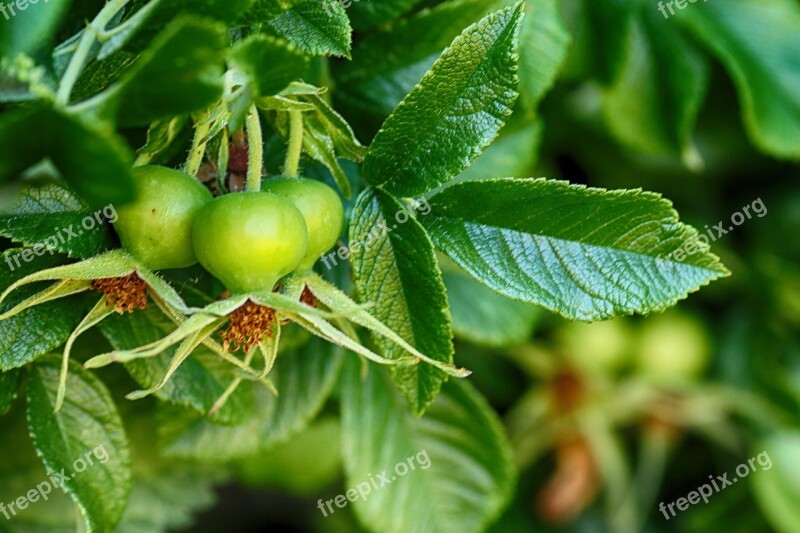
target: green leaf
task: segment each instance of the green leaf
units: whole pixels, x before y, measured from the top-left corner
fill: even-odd
[[[76,305],[76,298],[67,298],[46,303],[23,311],[17,315],[0,322],[0,371],[5,371],[23,366],[63,344],[80,320],[83,312],[83,304]],[[62,258],[49,256],[37,257],[31,253],[33,259],[28,263],[19,248],[3,251],[4,264],[0,270],[0,289],[4,290],[14,282],[31,273],[58,263]],[[20,290],[0,306],[0,311],[4,312],[14,307],[36,291]],[[20,265],[15,265],[18,258]]]
[[[355,29],[365,29],[384,24],[394,20],[408,12],[421,3],[422,0],[382,0],[378,2],[369,0],[365,1],[353,0],[353,3],[347,8],[347,12]]]
[[[388,194],[374,190],[366,190],[361,194],[353,210],[349,239],[354,279],[361,302],[375,302],[370,312],[397,333],[405,340],[430,358],[446,363],[453,363],[452,331],[445,289],[430,239],[419,222],[411,218],[403,224],[399,223],[399,214],[407,216],[409,211]],[[414,413],[422,414],[435,397],[447,376],[441,371],[428,365],[421,364],[411,367],[392,367],[392,376],[408,399]],[[375,340],[388,359],[399,359],[406,352],[386,338],[375,335]]]
[[[19,370],[12,370],[7,372],[0,372],[0,415],[5,413],[17,397],[17,393],[22,383],[23,373]]]
[[[205,416],[219,397],[223,394],[233,376],[232,367],[219,361],[207,348],[200,347],[180,366],[170,380],[154,395],[160,399],[193,409]],[[161,339],[176,328],[175,324],[151,307],[146,310],[134,313],[128,316],[112,316],[98,326],[116,350],[129,350]],[[155,357],[134,360],[125,364],[126,369],[137,383],[145,390],[154,387],[159,383],[166,372],[176,349],[174,345]],[[214,417],[216,423],[231,424],[240,422],[250,415],[252,406],[246,393],[251,387],[243,385]]]
[[[160,430],[160,439],[164,453],[170,457],[189,458],[210,462],[225,462],[258,452],[275,443],[284,441],[307,426],[321,410],[339,376],[339,371],[343,357],[343,350],[326,342],[314,338],[307,344],[295,350],[280,354],[269,377],[278,391],[278,396],[261,385],[255,388],[255,407],[253,416],[240,425],[225,427],[212,424],[206,420],[186,412],[177,412],[173,409],[166,410]]]
[[[373,493],[366,495],[366,501],[356,500],[352,505],[361,522],[371,530],[385,532],[431,531],[464,533],[484,531],[511,498],[515,480],[511,451],[500,422],[482,397],[466,381],[452,380],[445,384],[440,395],[421,420],[405,411],[389,380],[379,367],[370,365],[363,380],[358,365],[351,364],[345,373],[342,400],[342,446],[346,475],[346,486]],[[390,483],[373,492],[370,482],[373,477],[377,483]],[[402,468],[395,470],[402,462],[409,470],[402,476]],[[384,482],[378,479],[385,474]]]
[[[149,126],[147,133],[147,143],[137,151],[136,165],[145,165],[154,161],[172,146],[185,127],[187,122],[186,117],[176,117],[169,120],[156,121]]]
[[[458,176],[452,182],[500,177],[515,177],[522,178],[530,175],[538,161],[544,126],[542,121],[537,119],[514,129],[510,126],[504,129],[502,134],[466,169]]]
[[[800,159],[800,71],[797,67],[797,59],[800,54],[800,39],[797,32],[800,27],[800,5],[794,0],[732,0],[705,4],[700,9],[679,10],[675,16],[721,61],[733,79],[739,94],[744,122],[751,139],[762,150],[777,157],[789,159]]]
[[[107,88],[116,81],[135,63],[139,56],[126,50],[122,50],[101,61],[93,61],[87,64],[77,81],[72,92],[71,101],[78,102],[94,96]]]
[[[129,505],[123,520],[114,533],[164,533],[181,529],[191,528],[195,523],[196,518],[195,514],[212,506],[216,500],[213,488],[213,480],[203,470],[184,468],[179,470],[171,469],[157,477],[150,475],[145,479],[137,479],[132,488]]]
[[[290,83],[303,76],[308,67],[308,58],[297,50],[293,45],[266,35],[254,35],[238,43],[230,52],[230,63],[247,75],[252,84],[255,93],[254,97],[276,95],[286,88]]]
[[[521,103],[527,110],[534,110],[541,99],[554,82],[558,73],[566,58],[571,39],[565,28],[559,12],[559,0],[528,0],[525,9],[527,14],[523,20],[520,35],[519,90]]]
[[[575,0],[565,3],[565,11],[570,11],[565,17],[568,22],[568,32],[575,38],[565,70],[567,77],[578,78],[592,76],[605,85],[611,84],[616,78],[623,62],[627,47],[632,15],[639,4],[626,0]]]
[[[0,182],[16,177],[26,169],[48,156],[66,181],[89,205],[100,206],[132,200],[135,195],[129,166],[133,156],[123,141],[113,133],[89,125],[73,117],[51,109],[40,108],[32,110],[8,112],[0,121]]]
[[[32,55],[51,43],[52,39],[61,21],[69,11],[71,0],[47,0],[35,2],[11,2],[5,3],[3,12],[4,16],[0,21],[0,55],[4,57],[13,57],[21,53]]]
[[[18,402],[0,421],[3,438],[0,441],[0,477],[3,481],[0,485],[0,502],[7,503],[13,502],[42,483],[48,481],[49,474],[33,446],[29,434],[24,402]],[[4,533],[74,533],[79,519],[77,509],[70,497],[56,487],[52,486],[46,502],[41,498],[24,510],[16,509],[16,516],[9,511],[9,521],[4,515],[0,521],[0,530]]]
[[[112,532],[121,520],[126,507],[131,484],[130,458],[127,438],[120,418],[109,392],[99,380],[75,363],[71,365],[67,386],[68,391],[64,407],[57,413],[53,412],[59,379],[60,361],[49,359],[33,365],[30,375],[28,393],[28,410],[29,430],[35,446],[49,472],[61,473],[65,476],[59,483],[69,494],[80,508],[90,531]]]
[[[22,197],[16,207],[9,212],[0,215],[0,235],[30,247],[42,245],[51,255],[55,252],[65,253],[70,257],[90,257],[110,248],[113,244],[109,223],[117,219],[116,211],[111,203],[104,210],[92,210],[72,192],[58,185],[48,184],[40,187],[29,187],[24,189]]]
[[[465,274],[457,271],[446,271],[443,276],[452,317],[453,327],[456,336],[478,345],[500,348],[518,345],[529,339],[534,326],[541,315],[540,309],[530,304],[509,299],[499,294]]]
[[[431,214],[422,219],[436,247],[443,251],[473,276],[493,289],[509,297],[537,304],[571,319],[598,320],[622,314],[645,313],[663,310],[709,282],[729,274],[716,256],[708,252],[695,229],[679,222],[671,203],[656,194],[633,190],[610,191],[573,185],[566,182],[541,179],[498,179],[464,182],[448,187],[431,199]]]
[[[604,114],[611,131],[618,139],[632,148],[651,153],[680,156],[687,150],[692,130],[708,86],[708,61],[678,30],[674,24],[665,23],[658,11],[642,5],[633,20],[626,56],[617,79],[604,95]]]
[[[319,93],[303,95],[301,98],[312,105],[314,111],[311,122],[318,130],[325,131],[330,138],[338,154],[354,161],[361,162],[366,154],[367,149],[359,142],[350,126],[344,118],[325,101]],[[304,117],[305,123],[308,124],[308,120]]]
[[[785,430],[771,435],[761,443],[758,456],[760,470],[753,478],[753,492],[756,500],[772,526],[781,533],[790,533],[796,530],[800,515],[796,503],[800,497],[800,475],[794,465],[800,464],[800,433],[796,430]],[[760,462],[769,459],[769,468],[765,468],[766,464]]]
[[[271,32],[291,42],[304,52],[314,55],[329,55],[350,58],[351,32],[350,22],[344,9],[338,1],[306,0],[256,0],[251,11],[243,20],[248,24],[263,24],[262,30]]]
[[[89,100],[83,106],[100,108],[106,113],[116,116],[121,125],[146,125],[153,121],[201,110],[218,100],[223,92],[223,69],[227,41],[225,27],[217,23],[189,17],[181,17],[167,26],[122,78],[105,92],[99,95],[97,101]]]
[[[469,165],[495,137],[507,118],[517,97],[517,45],[522,12],[521,3],[491,14],[464,31],[441,56],[419,83],[388,118],[370,146],[363,167],[363,176],[369,185],[385,187],[390,193],[407,197],[423,193],[448,181]]]
[[[438,56],[464,29],[485,14],[494,5],[494,0],[457,0],[443,3],[400,20],[388,27],[371,32],[358,41],[353,52],[353,61],[336,66],[337,89],[343,91],[347,98],[342,98],[342,106],[350,105],[359,112],[366,111],[383,118],[390,114],[394,109],[430,68]]]

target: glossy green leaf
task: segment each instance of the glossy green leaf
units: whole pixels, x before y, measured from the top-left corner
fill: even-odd
[[[405,340],[430,358],[446,363],[453,363],[452,331],[445,289],[430,240],[420,223],[412,218],[401,224],[408,216],[408,210],[388,194],[374,190],[365,190],[354,207],[349,235],[349,244],[355,285],[361,301],[375,303],[369,312],[396,332]],[[424,364],[411,367],[392,367],[392,376],[408,399],[414,412],[421,414],[435,397],[447,376],[441,371]],[[386,338],[375,336],[376,341],[387,358],[397,359],[406,353]]]
[[[566,58],[571,39],[565,28],[559,12],[559,0],[528,0],[525,7],[526,15],[523,20],[520,35],[519,85],[520,101],[528,110],[533,110],[544,95],[554,83],[557,75]]]
[[[484,531],[506,504],[511,496],[515,480],[511,451],[500,422],[485,401],[470,384],[462,380],[451,380],[443,386],[441,393],[421,420],[405,411],[385,372],[372,364],[363,376],[357,364],[352,364],[346,369],[343,387],[348,393],[342,395],[342,445],[347,487],[360,488],[366,493],[366,502],[358,498],[351,505],[362,523],[372,531],[386,532],[431,531],[464,533]],[[380,487],[374,491],[369,482],[373,477]]]
[[[386,121],[371,144],[363,166],[363,175],[368,184],[383,187],[393,194],[408,197],[425,192],[448,181],[469,165],[495,137],[505,122],[517,97],[517,48],[522,9],[519,4],[493,13],[466,29],[450,46]]]
[[[656,194],[633,190],[610,191],[543,179],[498,179],[462,182],[447,188],[430,199],[431,215],[421,218],[435,245],[481,282],[509,297],[537,304],[572,319],[598,320],[624,314],[653,312],[665,309],[709,282],[729,274],[716,256],[708,252],[695,229],[679,222],[671,203]]]
[[[115,115],[122,125],[146,125],[156,120],[197,111],[210,105],[222,96],[223,86],[223,69],[227,40],[224,26],[209,21],[182,16],[165,28],[124,76],[95,102],[89,101],[85,106],[102,108],[105,112]]]
[[[692,130],[708,85],[708,62],[692,43],[681,34],[678,27],[665,21],[658,11],[642,5],[633,20],[626,56],[616,81],[604,95],[604,114],[612,133],[621,141],[632,148],[651,153],[681,156],[688,147]]]
[[[28,412],[29,430],[37,450],[49,472],[60,473],[64,476],[59,483],[70,495],[79,507],[89,529],[93,531],[111,532],[123,517],[131,485],[130,456],[128,442],[116,407],[108,391],[100,381],[75,363],[71,364],[65,403],[58,413],[53,413],[59,380],[60,362],[54,358],[32,365],[28,390]]]
[[[9,212],[0,214],[0,235],[32,248],[37,248],[37,254],[44,247],[50,255],[56,252],[64,253],[71,257],[90,257],[108,249],[113,245],[110,223],[117,218],[115,207],[110,204],[104,210],[92,210],[72,192],[58,185],[49,184],[39,187],[29,187],[25,189],[19,203]]]
[[[335,72],[339,88],[346,96],[341,103],[345,106],[352,106],[355,112],[368,112],[382,119],[391,113],[400,102],[420,80],[441,53],[464,29],[485,14],[494,4],[493,0],[457,0],[443,3],[431,8],[424,9],[387,27],[371,32],[357,42],[353,52],[353,61],[336,66]]]
[[[534,326],[542,314],[540,309],[530,304],[510,299],[499,294],[462,272],[455,270],[444,272],[443,277],[447,293],[454,331],[457,337],[478,345],[499,348],[521,344],[530,338]]]
[[[704,44],[725,66],[736,85],[739,95],[745,125],[752,140],[762,150],[779,158],[800,159],[800,71],[797,67],[797,59],[800,55],[800,39],[798,33],[800,26],[800,6],[795,0],[730,0],[725,2],[709,2],[700,9],[677,10],[675,19],[690,29],[694,37]]]
[[[164,422],[160,430],[160,439],[165,455],[172,457],[188,458],[212,462],[225,462],[255,453],[275,443],[284,441],[307,426],[316,416],[322,408],[338,378],[344,350],[318,339],[313,339],[308,343],[295,350],[280,354],[269,377],[278,392],[277,396],[261,384],[255,387],[255,408],[252,416],[241,424],[229,427],[218,426],[184,411],[166,410],[162,418]]]
[[[23,366],[63,344],[80,320],[84,310],[77,298],[67,298],[46,303],[23,311],[17,315],[0,322],[0,372]],[[27,261],[21,249],[10,249],[2,253],[4,262],[0,268],[0,288],[5,289],[14,282],[31,273],[58,263],[63,258],[56,256],[52,257],[48,254],[38,258],[30,249],[31,260]],[[14,294],[0,305],[0,310],[7,311],[32,295],[36,291],[25,288]]]
[[[297,50],[292,44],[264,35],[254,35],[238,43],[230,52],[230,62],[244,73],[254,86],[255,96],[274,96],[283,90],[292,82],[303,76],[308,67],[308,58]]]
[[[350,58],[351,27],[345,10],[339,2],[318,0],[256,0],[250,12],[243,20],[249,25],[263,24],[262,30],[270,32],[291,42],[304,52],[314,55],[330,55]]]

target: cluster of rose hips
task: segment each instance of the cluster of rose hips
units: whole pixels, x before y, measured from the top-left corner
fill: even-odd
[[[302,273],[309,271],[320,256],[334,245],[341,232],[344,220],[343,205],[337,193],[324,183],[306,178],[278,177],[265,180],[261,191],[233,193],[214,198],[208,190],[192,176],[165,167],[146,166],[136,168],[133,173],[138,194],[136,201],[118,209],[119,218],[114,224],[124,249],[152,270],[183,268],[199,262],[205,269],[221,281],[233,294],[272,290],[280,278],[293,272]]]

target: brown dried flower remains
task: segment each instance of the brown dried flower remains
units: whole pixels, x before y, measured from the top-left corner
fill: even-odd
[[[90,285],[91,289],[103,293],[107,305],[113,305],[116,312],[120,314],[126,313],[130,313],[137,309],[145,309],[148,303],[147,294],[147,285],[135,272],[126,276],[117,278],[104,278],[93,280]]]
[[[262,341],[265,335],[271,335],[271,329],[276,317],[275,309],[260,305],[249,300],[230,314],[228,328],[220,334],[226,351],[236,351],[241,348],[246,352]]]

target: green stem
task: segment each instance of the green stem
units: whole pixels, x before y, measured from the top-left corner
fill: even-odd
[[[100,33],[105,27],[130,0],[110,0],[87,27],[80,39],[74,53],[60,82],[56,98],[56,103],[64,105],[68,104],[72,90],[85,65],[88,56]]]
[[[290,125],[290,135],[285,163],[284,170],[285,175],[292,177],[297,177],[299,173],[299,162],[302,150],[303,132],[303,120],[301,111],[293,110],[289,111]]]
[[[263,166],[263,142],[262,133],[259,115],[257,108],[253,104],[246,118],[246,128],[248,143],[248,162],[246,192],[259,192],[261,189],[261,182]]]

